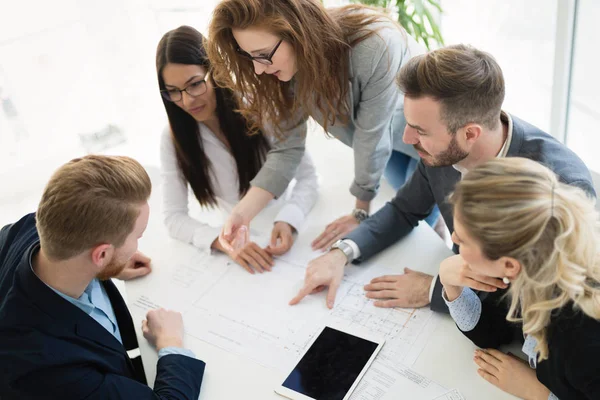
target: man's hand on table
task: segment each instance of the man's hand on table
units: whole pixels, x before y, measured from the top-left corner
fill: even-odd
[[[135,251],[137,252],[129,259],[124,268],[115,278],[121,280],[126,281],[144,276],[149,274],[152,270],[151,263],[151,259],[139,251]]]
[[[160,308],[148,312],[145,320],[142,321],[142,331],[144,336],[148,341],[152,345],[158,350],[168,347],[183,347],[184,326],[181,313]]]
[[[325,251],[337,241],[341,239],[346,235],[358,227],[359,221],[352,215],[347,215],[339,218],[327,225],[325,229],[311,244],[312,250],[315,251]]]
[[[313,260],[309,263],[306,271],[304,285],[295,297],[290,301],[289,305],[294,305],[300,302],[306,295],[318,293],[329,287],[327,298],[327,307],[331,309],[334,306],[336,293],[342,281],[344,271],[344,267],[347,261],[346,255],[340,249],[335,249]]]
[[[396,307],[407,308],[418,308],[426,306],[430,303],[429,294],[433,278],[431,275],[405,268],[403,275],[388,275],[376,278],[364,287],[366,297],[379,300],[374,302],[374,306],[386,308]]]

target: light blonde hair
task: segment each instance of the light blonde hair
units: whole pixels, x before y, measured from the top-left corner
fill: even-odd
[[[378,28],[370,26],[376,22],[387,21],[394,24],[391,18],[375,9],[361,5],[350,5],[326,10],[320,0],[291,0],[283,1],[261,0],[223,0],[216,6],[209,28],[208,40],[205,46],[213,67],[213,78],[220,85],[231,89],[245,101],[240,104],[240,111],[256,131],[267,120],[273,127],[274,133],[279,136],[292,119],[299,115],[298,109],[302,107],[302,117],[307,117],[317,110],[323,116],[325,132],[329,123],[334,124],[338,115],[344,124],[349,117],[350,109],[346,99],[349,88],[349,52],[352,47],[374,34]],[[294,77],[294,92],[292,97],[292,82],[282,82],[269,74],[256,75],[251,61],[241,56],[237,51],[237,44],[232,34],[232,29],[245,29],[249,27],[262,27],[290,43],[296,56],[297,72]]]
[[[41,248],[50,259],[56,261],[69,259],[99,244],[108,243],[118,248],[123,245],[127,237],[133,230],[142,205],[148,200],[151,192],[151,181],[144,168],[136,161],[128,157],[91,155],[85,157],[73,159],[55,172],[46,186],[36,214],[36,224],[40,239]]]
[[[600,245],[599,218],[592,199],[588,197],[582,189],[561,183],[553,172],[540,164],[526,158],[503,158],[490,161],[470,171],[457,186],[450,199],[455,211],[455,216],[464,226],[468,234],[480,244],[484,255],[491,260],[496,260],[504,256],[513,258],[521,262],[521,272],[509,288],[510,307],[507,318],[510,322],[523,322],[523,331],[537,340],[538,361],[548,358],[547,330],[553,311],[571,305],[594,319],[600,319]]]
[[[505,85],[502,70],[494,58],[490,54],[467,45],[459,44],[438,49],[412,58],[402,68],[397,77],[397,82],[406,97],[418,99],[424,97],[430,97],[441,103],[441,118],[446,123],[449,133],[454,134],[461,128],[470,123],[477,123],[494,130],[500,122],[501,107],[505,96]]]

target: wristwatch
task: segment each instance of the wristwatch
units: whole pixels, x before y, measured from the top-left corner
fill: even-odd
[[[330,250],[337,249],[341,250],[344,254],[345,255],[347,260],[346,264],[347,264],[351,263],[354,259],[354,251],[352,247],[347,243],[343,240],[338,240],[331,246]]]
[[[354,218],[360,223],[367,219],[369,216],[367,212],[367,211],[364,210],[359,208],[355,208],[351,213]]]

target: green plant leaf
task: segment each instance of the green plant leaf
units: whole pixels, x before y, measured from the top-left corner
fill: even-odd
[[[412,2],[416,12],[419,16],[423,15],[424,11],[424,6],[422,0],[412,0]]]
[[[388,0],[352,0],[353,3],[361,3],[370,6],[379,7],[383,7],[387,6],[387,4]]]
[[[397,14],[397,22],[406,30],[408,34],[414,37],[417,41],[422,42],[430,50],[431,39],[441,45],[445,44],[439,26],[431,10],[436,10],[436,12],[443,13],[443,10],[440,4],[440,0],[395,0],[394,10]],[[350,0],[354,3],[361,3],[366,5],[388,9],[393,0]]]
[[[438,0],[428,0],[428,3],[438,10],[438,12],[443,13],[443,9],[442,9],[440,4],[436,1]]]
[[[411,35],[418,41],[422,42],[429,50],[431,47],[431,39],[443,46],[443,39],[438,25],[429,8],[431,6],[439,12],[443,12],[438,0],[396,0],[396,10],[398,14],[398,21],[407,31]],[[412,9],[410,13],[407,10]]]
[[[444,41],[440,31],[439,27],[435,18],[428,9],[424,8],[424,12],[431,28],[432,32],[432,33],[431,37],[437,41],[440,45],[444,45]]]

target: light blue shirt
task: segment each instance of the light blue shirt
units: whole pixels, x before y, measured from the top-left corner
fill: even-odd
[[[448,307],[451,316],[457,325],[463,332],[467,332],[473,330],[478,323],[482,312],[482,307],[481,300],[473,290],[467,287],[463,287],[461,294],[453,301],[448,301],[444,290],[442,296]],[[531,336],[526,336],[525,341],[521,350],[528,356],[530,366],[535,369],[537,366],[537,354],[535,350],[537,343],[536,339]],[[548,400],[560,400],[552,393],[550,393]]]
[[[61,297],[77,307],[90,316],[110,333],[122,344],[122,339],[114,311],[104,287],[98,279],[93,279],[78,299],[68,296],[52,288],[51,289]]]
[[[80,297],[76,299],[62,293],[47,285],[51,289],[57,294],[67,301],[74,305],[90,316],[110,333],[122,344],[122,339],[114,311],[109,298],[103,286],[98,279],[93,279]],[[173,354],[183,355],[195,358],[194,354],[191,350],[175,347],[167,347],[160,350],[158,353],[159,358],[166,355]],[[31,252],[30,261],[31,268],[34,273],[31,261],[33,255],[39,248]]]

